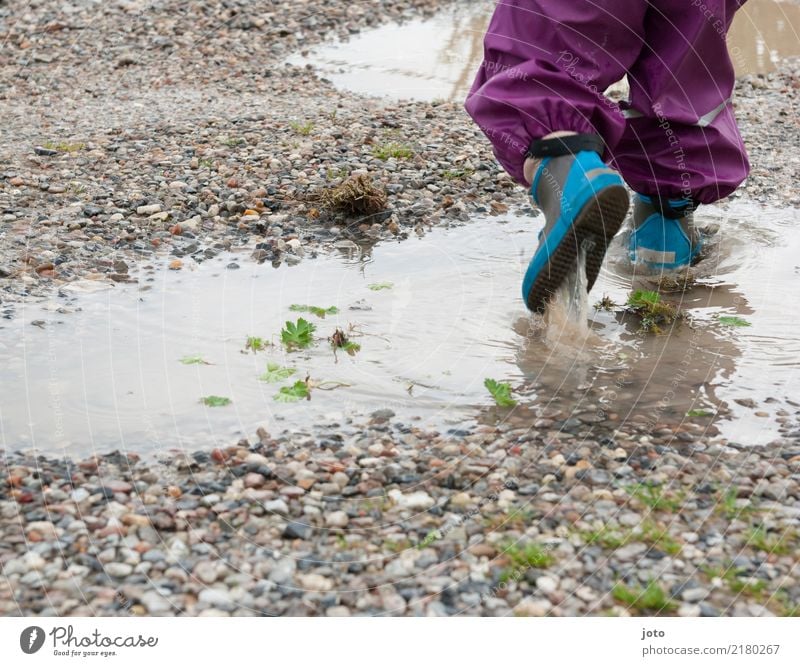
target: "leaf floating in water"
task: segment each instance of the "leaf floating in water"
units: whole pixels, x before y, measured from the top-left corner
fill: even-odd
[[[511,396],[511,388],[509,384],[504,382],[499,382],[488,377],[483,383],[492,396],[498,406],[505,407],[513,407],[518,403]]]
[[[721,324],[725,326],[736,327],[748,327],[752,325],[751,323],[737,316],[721,316],[717,319]]]
[[[387,290],[393,288],[394,284],[391,282],[381,282],[379,283],[373,283],[368,285],[368,288],[373,291]]]
[[[703,409],[694,409],[687,411],[686,416],[691,418],[696,417],[704,417],[713,416],[713,413],[707,410]]]
[[[201,402],[207,406],[212,407],[228,406],[232,402],[230,398],[219,396],[210,395],[205,397],[201,398]]]
[[[249,350],[254,352],[262,351],[270,344],[260,337],[253,336],[249,336],[246,338],[245,351]]]
[[[296,402],[304,398],[310,399],[310,391],[307,383],[299,379],[293,386],[283,387],[273,397],[274,401],[287,403],[290,402]]]
[[[306,348],[310,346],[313,340],[313,334],[316,329],[315,325],[300,317],[296,323],[287,321],[284,329],[281,330],[281,339],[284,345],[290,350],[294,348]]]
[[[270,383],[276,383],[286,379],[296,372],[296,368],[283,367],[273,363],[267,363],[267,371],[258,378],[261,380]]]
[[[210,363],[198,355],[194,356],[185,356],[179,360],[183,365],[210,365]]]
[[[308,312],[322,318],[329,314],[337,314],[339,311],[338,307],[334,306],[326,308],[310,305],[291,304],[289,308],[291,311],[298,312]]]

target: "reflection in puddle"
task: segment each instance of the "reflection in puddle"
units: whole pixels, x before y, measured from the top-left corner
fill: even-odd
[[[388,407],[407,423],[447,430],[472,421],[489,405],[484,378],[507,380],[524,393],[523,403],[560,408],[566,416],[586,407],[585,386],[593,386],[592,400],[617,419],[674,424],[685,422],[687,410],[719,410],[721,435],[746,445],[770,440],[780,434],[775,420],[795,414],[800,335],[781,294],[792,293],[798,271],[800,214],[738,203],[702,209],[704,221],[719,225],[718,242],[698,268],[701,283],[686,293],[668,297],[690,313],[694,323],[659,337],[639,337],[635,323],[616,313],[590,309],[591,333],[576,336],[574,322],[552,318],[546,331],[525,313],[518,287],[542,218],[508,216],[430,232],[423,237],[375,247],[355,256],[338,251],[289,269],[242,262],[240,270],[225,270],[230,256],[175,272],[158,270],[136,284],[57,297],[50,303],[29,304],[21,317],[0,327],[0,359],[5,379],[0,385],[0,446],[11,449],[31,446],[84,452],[120,447],[143,451],[178,445],[194,448],[224,444],[263,425],[274,433],[290,426],[303,429]],[[339,313],[316,320],[318,342],[314,349],[287,354],[278,346],[257,354],[241,352],[246,336],[257,335],[275,342],[293,303],[339,308]],[[283,405],[272,400],[280,385],[258,381],[269,361],[298,369],[295,377],[342,382],[350,386],[330,391],[315,391],[311,401]],[[589,300],[592,305],[605,294],[622,304],[630,291],[632,278],[619,238]],[[338,327],[350,327],[362,350],[353,357],[339,353],[337,362],[326,339]],[[211,394],[233,399],[228,407],[206,408],[198,399]],[[752,325],[744,328],[725,327],[716,318],[721,315],[737,315]],[[180,358],[197,354],[212,365],[182,365]],[[386,282],[394,286],[374,292],[368,285]]]
[[[290,62],[303,65],[310,63],[338,86],[367,95],[388,95],[398,98],[461,100],[465,98],[482,58],[482,40],[495,3],[487,0],[454,4],[431,18],[408,21],[401,26],[390,24],[367,31],[344,43],[318,47],[307,56],[295,56]],[[781,58],[800,54],[800,5],[772,0],[749,0],[737,14],[728,38],[731,57],[738,75],[771,71]]]

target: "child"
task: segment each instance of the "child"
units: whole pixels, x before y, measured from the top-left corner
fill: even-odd
[[[484,40],[484,60],[466,102],[467,111],[491,141],[497,158],[510,175],[527,188],[545,216],[545,226],[523,282],[523,296],[531,311],[542,311],[550,297],[573,268],[581,246],[585,251],[588,288],[593,287],[608,244],[622,225],[630,201],[623,180],[635,191],[629,253],[632,261],[659,272],[688,266],[700,251],[701,241],[694,227],[693,214],[698,204],[709,204],[732,193],[750,170],[731,104],[734,74],[726,45],[726,33],[741,0],[499,0]],[[602,93],[625,75],[630,86],[630,100],[619,106]]]

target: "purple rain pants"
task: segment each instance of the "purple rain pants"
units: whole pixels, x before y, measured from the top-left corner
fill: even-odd
[[[484,40],[484,59],[465,104],[466,110],[491,141],[497,158],[512,178],[527,186],[522,171],[529,142],[559,130],[601,134],[607,146],[606,160],[618,169],[629,186],[641,195],[692,198],[701,203],[710,203],[731,194],[748,174],[749,164],[730,101],[735,77],[726,44],[726,34],[735,12],[746,0],[499,0]],[[630,85],[630,100],[620,106],[604,96],[602,91],[626,75]]]

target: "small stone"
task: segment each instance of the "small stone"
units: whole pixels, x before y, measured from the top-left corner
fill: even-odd
[[[133,566],[129,564],[117,562],[111,562],[104,565],[104,569],[108,575],[117,578],[123,578],[129,576],[133,571]]]
[[[307,540],[311,535],[313,531],[312,527],[310,525],[295,521],[291,521],[286,526],[282,534],[283,538]]]
[[[152,204],[148,205],[139,206],[136,210],[137,215],[144,216],[149,216],[161,212],[161,204]]]
[[[349,522],[349,518],[346,512],[342,511],[336,511],[327,515],[325,520],[327,526],[332,527],[343,528],[347,526]]]
[[[310,574],[298,575],[297,578],[299,585],[304,589],[310,591],[330,591],[333,587],[333,581],[319,574],[313,573],[308,573]]]
[[[183,262],[179,259],[174,259],[169,263],[168,268],[171,270],[178,270],[182,269],[183,265]]]
[[[217,579],[218,575],[218,571],[215,563],[207,561],[203,561],[194,566],[193,575],[205,584],[213,584]]]

